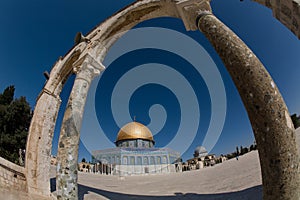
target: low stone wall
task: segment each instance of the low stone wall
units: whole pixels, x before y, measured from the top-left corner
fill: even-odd
[[[300,128],[299,128],[297,129],[296,130],[296,143],[297,141],[299,156],[300,154]]]
[[[4,159],[5,158],[0,157],[0,187],[2,188],[6,188],[10,190],[15,190],[25,192],[27,192],[27,188],[25,172],[25,168],[17,165],[9,161]]]

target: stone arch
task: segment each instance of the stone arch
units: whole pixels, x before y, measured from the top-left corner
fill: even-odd
[[[271,9],[273,13],[273,16],[277,19],[285,26],[290,30],[300,39],[300,1],[298,0],[286,0],[282,1],[268,0],[252,0],[258,3]]]
[[[36,193],[42,195],[49,196],[50,192],[49,173],[50,165],[47,165],[51,153],[53,134],[56,121],[61,102],[60,96],[64,84],[70,75],[80,68],[85,59],[91,59],[87,62],[93,62],[97,64],[101,63],[105,56],[107,51],[113,43],[121,36],[123,32],[130,29],[140,22],[151,18],[168,16],[175,17],[177,15],[169,11],[175,11],[170,1],[163,2],[159,1],[151,1],[138,1],[129,6],[112,16],[103,23],[91,31],[87,36],[90,42],[88,43],[83,42],[73,47],[64,57],[60,57],[51,70],[50,76],[43,89],[37,99],[33,117],[31,122],[26,149],[26,164],[28,191],[31,193]],[[96,53],[98,56],[96,61],[95,57]]]
[[[264,194],[264,199],[287,199],[288,197],[299,198],[299,157],[296,149],[294,129],[284,102],[275,84],[266,70],[249,48],[228,28],[212,15],[209,0],[139,0],[119,12],[94,29],[65,55],[56,62],[51,71],[49,79],[38,97],[28,137],[26,156],[26,163],[28,192],[48,196],[50,195],[49,171],[50,165],[49,161],[52,145],[53,132],[61,100],[59,96],[66,80],[73,73],[77,74],[65,113],[60,136],[58,162],[58,180],[68,180],[73,186],[74,191],[67,194],[58,192],[62,199],[67,198],[76,198],[77,188],[77,175],[74,166],[77,162],[79,134],[86,95],[91,81],[97,75],[105,68],[101,63],[110,47],[123,33],[142,21],[153,18],[166,16],[180,18],[182,19],[187,30],[195,30],[200,29],[210,41],[217,51],[231,75],[240,93],[249,116],[259,148],[263,178]],[[235,60],[225,53],[229,48],[232,55],[236,55],[239,59]],[[291,14],[297,21],[300,17],[298,11]],[[258,2],[268,6],[270,1],[256,0]],[[299,4],[293,0],[291,4],[299,9]],[[251,91],[246,87],[254,84]],[[255,80],[261,80],[260,85],[256,84]],[[246,85],[242,78],[246,78],[248,86]],[[273,185],[279,180],[279,187]],[[67,185],[59,185],[60,190]],[[273,145],[272,151],[267,145]],[[256,67],[251,72],[250,66]],[[237,66],[244,70],[237,70]],[[274,169],[276,176],[272,175]],[[273,111],[278,112],[275,116]],[[231,45],[226,45],[224,41]],[[290,155],[285,155],[287,151]],[[237,48],[233,48],[235,44]]]

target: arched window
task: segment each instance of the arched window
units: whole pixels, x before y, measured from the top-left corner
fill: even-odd
[[[130,158],[130,165],[135,165],[135,158],[136,157],[132,156]]]
[[[123,159],[123,163],[121,164],[127,165],[128,164],[128,160],[127,156],[124,156]]]
[[[135,141],[129,141],[129,147],[132,147],[130,148],[134,147]]]
[[[144,157],[143,162],[144,165],[148,165],[149,163],[148,157]]]
[[[161,164],[161,157],[159,156],[157,156],[157,164]]]
[[[163,158],[162,163],[165,164],[167,163],[167,156],[163,156]]]
[[[137,165],[142,165],[142,157],[138,156],[137,159]]]
[[[155,160],[153,156],[151,156],[150,159],[150,164],[153,165],[155,164]]]

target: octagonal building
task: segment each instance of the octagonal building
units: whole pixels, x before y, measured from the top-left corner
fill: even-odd
[[[99,173],[106,174],[121,175],[119,176],[133,175],[152,174],[176,172],[181,170],[181,166],[179,162],[181,160],[180,153],[168,148],[155,148],[155,142],[151,131],[144,125],[138,122],[130,122],[122,127],[118,133],[115,143],[117,147],[103,150],[96,150],[92,152],[92,161],[95,165],[94,171]]]

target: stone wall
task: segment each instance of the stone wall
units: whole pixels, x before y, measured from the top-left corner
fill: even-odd
[[[25,192],[27,192],[27,187],[25,173],[25,168],[17,165],[11,162],[4,159],[5,158],[0,157],[0,187],[3,188]]]
[[[300,128],[296,129],[296,133],[295,131],[296,135],[296,140],[299,154],[300,156]]]
[[[300,39],[300,0],[252,0],[259,3],[272,9],[273,15],[276,18],[284,25],[289,29]]]

